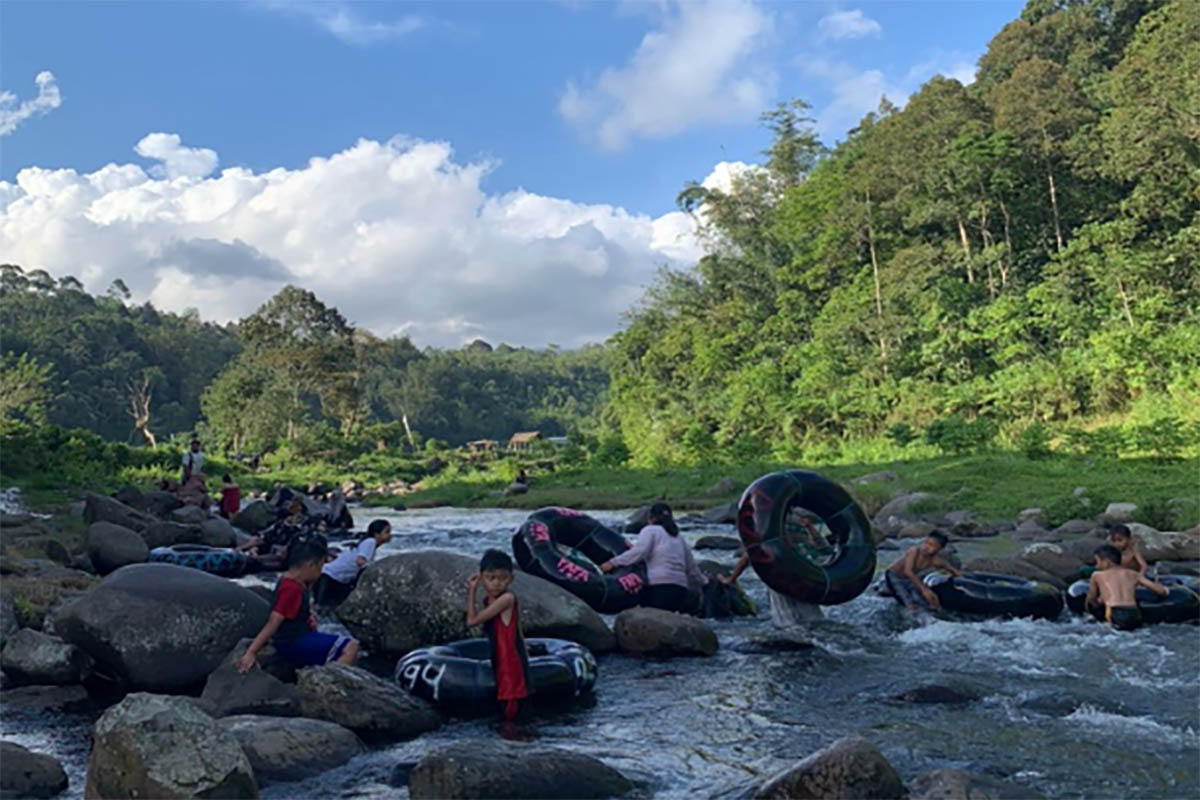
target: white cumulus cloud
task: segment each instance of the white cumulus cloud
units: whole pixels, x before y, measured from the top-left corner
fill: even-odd
[[[403,38],[426,26],[426,19],[416,14],[408,14],[388,21],[367,19],[359,11],[364,8],[372,8],[372,4],[364,3],[353,4],[345,2],[310,2],[306,0],[260,0],[260,5],[268,9],[304,18],[346,44],[365,46]],[[384,4],[373,4],[377,9]]]
[[[619,149],[635,138],[665,138],[695,125],[734,121],[748,121],[768,105],[774,86],[774,74],[756,57],[762,42],[770,34],[771,17],[750,0],[710,0],[663,4],[660,27],[647,33],[625,66],[607,68],[593,82],[568,82],[558,104],[559,115],[604,149]]]
[[[8,135],[15,131],[22,122],[36,115],[43,115],[60,106],[62,102],[61,94],[54,75],[49,71],[42,71],[34,78],[38,93],[36,97],[18,103],[18,97],[11,91],[0,90],[0,136]]]
[[[818,22],[818,31],[822,39],[831,40],[845,40],[880,36],[883,29],[879,22],[869,17],[860,9],[846,11],[839,11],[827,15]]]
[[[174,134],[153,134],[140,141],[137,152],[161,161],[161,169],[111,164],[91,173],[31,167],[19,171],[15,183],[0,181],[0,251],[7,261],[81,279],[93,291],[103,291],[114,278],[123,278],[137,297],[173,311],[195,306],[204,318],[230,321],[251,312],[287,282],[304,286],[343,311],[349,319],[380,334],[409,333],[421,344],[456,346],[475,336],[514,344],[571,346],[608,337],[663,263],[684,266],[700,256],[693,221],[677,212],[656,219],[605,204],[584,204],[520,190],[488,195],[480,183],[495,164],[457,162],[448,143],[397,138],[389,142],[362,140],[340,153],[311,159],[303,168],[257,172],[237,166],[212,175],[218,157],[209,150],[185,147]]]

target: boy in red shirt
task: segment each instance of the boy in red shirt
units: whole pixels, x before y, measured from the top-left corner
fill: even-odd
[[[318,631],[316,615],[308,588],[318,580],[327,557],[328,546],[324,536],[311,535],[298,538],[288,547],[287,570],[277,583],[268,620],[237,664],[239,672],[246,673],[256,664],[256,654],[270,641],[282,657],[297,667],[317,666],[335,662],[352,666],[360,650],[358,642],[348,637]]]
[[[492,646],[492,663],[497,689],[497,699],[503,706],[503,718],[507,723],[515,719],[519,701],[529,696],[530,688],[528,657],[520,629],[518,600],[509,589],[514,579],[512,560],[505,552],[492,549],[485,552],[480,563],[479,572],[469,578],[466,617],[468,627],[483,626]],[[486,595],[484,609],[477,611],[477,591],[482,582]]]

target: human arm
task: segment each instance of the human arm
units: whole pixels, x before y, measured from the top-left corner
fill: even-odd
[[[1132,547],[1133,553],[1133,569],[1141,575],[1145,576],[1149,570],[1149,566],[1146,560],[1139,544],[1135,542]]]
[[[1099,585],[1096,579],[1096,574],[1093,574],[1089,580],[1089,586],[1088,593],[1085,599],[1085,608],[1089,608],[1098,604],[1100,597],[1100,592]]]
[[[949,573],[954,577],[958,577],[962,575],[962,572],[947,561],[939,557],[934,559],[934,565],[940,569]]]
[[[614,557],[601,566],[602,571],[609,572],[615,567],[624,566],[630,566],[644,560],[649,553],[653,546],[653,535],[652,526],[647,526],[643,528],[633,546],[624,552]]]
[[[926,586],[916,572],[915,567],[917,553],[916,548],[911,548],[901,559],[901,572],[918,590],[926,602],[931,608],[936,609],[940,607],[940,602],[934,592]]]
[[[1140,574],[1138,578],[1138,584],[1147,588],[1154,592],[1158,595],[1164,597],[1169,595],[1169,588],[1147,578],[1144,574]]]
[[[467,627],[475,627],[483,624],[500,614],[504,611],[513,607],[515,603],[515,596],[510,592],[505,593],[476,613],[474,605],[476,582],[470,590],[470,604],[467,610]]]
[[[743,553],[729,576],[724,576],[718,575],[717,580],[726,585],[732,585],[736,583],[741,575],[745,570],[749,563],[749,557],[748,553]]]
[[[247,673],[256,663],[256,655],[271,639],[285,620],[284,614],[273,610],[270,614],[268,620],[237,663],[237,669],[239,673]]]

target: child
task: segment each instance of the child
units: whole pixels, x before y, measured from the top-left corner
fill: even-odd
[[[934,531],[927,536],[920,545],[911,548],[885,572],[885,580],[896,596],[910,611],[915,611],[922,602],[934,611],[940,607],[940,603],[935,593],[922,582],[921,573],[934,569],[944,570],[957,577],[963,573],[938,556],[948,542],[946,535],[939,531]]]
[[[492,646],[492,663],[497,689],[497,699],[503,704],[503,720],[511,723],[516,716],[519,701],[529,696],[530,688],[528,657],[520,630],[518,600],[509,589],[513,581],[513,563],[507,553],[489,548],[481,559],[478,573],[469,577],[466,613],[467,627],[483,626]],[[484,608],[476,613],[478,587],[482,583],[486,595]]]
[[[298,538],[289,549],[286,572],[276,584],[269,619],[238,662],[237,669],[244,674],[256,664],[256,654],[270,641],[282,657],[297,667],[316,666],[335,662],[346,665],[355,664],[359,649],[359,643],[349,637],[319,632],[309,596],[309,588],[318,578],[325,562],[328,546],[323,536],[316,535]]]
[[[1110,544],[1121,554],[1120,565],[1146,576],[1148,572],[1148,564],[1141,550],[1140,544],[1133,536],[1127,525],[1119,524],[1112,527],[1109,532]]]
[[[222,475],[221,498],[219,509],[220,516],[226,519],[230,519],[237,514],[240,509],[240,487],[234,482],[229,474]]]
[[[779,593],[767,586],[772,622],[775,627],[784,630],[797,627],[802,627],[807,623],[824,618],[820,606],[799,601],[790,596]],[[732,587],[749,564],[749,555],[744,553],[740,558],[729,576],[717,575],[716,579],[719,583]]]
[[[1167,588],[1147,578],[1142,574],[1122,566],[1122,556],[1120,551],[1111,545],[1102,545],[1094,551],[1097,571],[1092,574],[1085,606],[1091,608],[1099,603],[1105,605],[1105,619],[1113,629],[1129,631],[1140,627],[1142,623],[1140,610],[1137,605],[1135,591],[1137,586],[1144,586],[1162,597],[1170,594]]]
[[[324,565],[314,595],[317,604],[323,606],[336,606],[345,600],[353,589],[361,572],[374,558],[378,548],[391,540],[391,526],[386,520],[378,519],[369,524],[366,535],[355,548],[343,550],[333,561]]]

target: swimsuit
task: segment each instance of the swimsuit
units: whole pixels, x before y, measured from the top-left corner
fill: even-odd
[[[1135,605],[1128,606],[1106,606],[1105,618],[1111,627],[1118,630],[1129,631],[1139,628],[1143,624],[1140,609]]]

